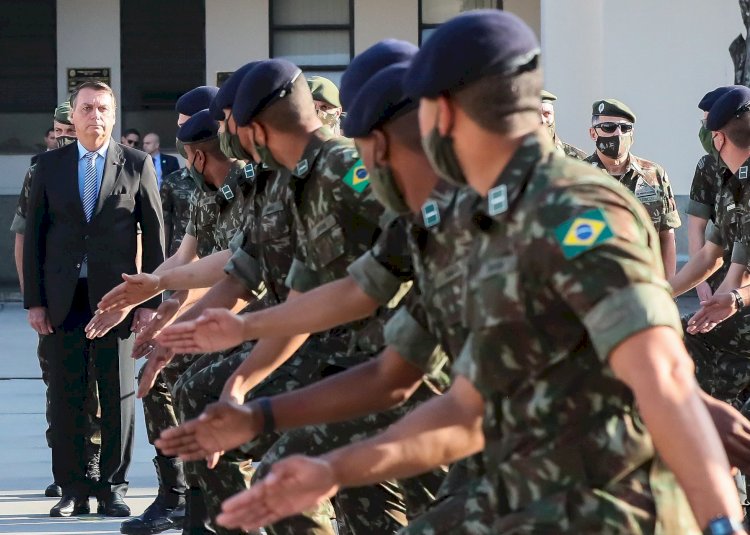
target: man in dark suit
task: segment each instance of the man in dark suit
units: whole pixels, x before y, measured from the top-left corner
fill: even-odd
[[[151,156],[156,172],[159,186],[161,186],[162,178],[179,169],[179,163],[176,157],[160,153],[160,139],[158,135],[154,133],[148,133],[143,139],[143,150]]]
[[[91,340],[86,337],[85,328],[104,293],[121,281],[121,274],[136,271],[137,229],[141,230],[143,269],[149,273],[163,261],[163,228],[159,192],[151,159],[143,152],[117,144],[111,138],[115,117],[116,102],[111,89],[101,82],[86,82],[71,95],[72,116],[79,142],[39,155],[31,190],[24,243],[24,299],[32,328],[43,335],[50,366],[51,427],[53,473],[62,490],[63,497],[50,511],[50,516],[66,516],[89,513],[88,496],[94,492],[99,500],[99,512],[111,516],[129,516],[130,511],[123,499],[127,486],[126,475],[132,455],[134,419],[134,360],[130,357],[134,335],[130,329],[132,315],[135,328],[148,309],[126,310],[108,318],[114,327],[103,337]],[[85,432],[84,402],[87,382],[98,380],[102,416],[101,435],[100,485],[95,490],[85,478],[84,442]],[[87,377],[87,362],[93,358],[96,377]],[[144,307],[155,307],[157,303],[147,302]]]

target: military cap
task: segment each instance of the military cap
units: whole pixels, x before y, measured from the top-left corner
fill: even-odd
[[[314,100],[325,102],[335,107],[341,107],[341,103],[339,97],[339,89],[332,81],[324,77],[318,76],[310,76],[307,80],[309,86]]]
[[[735,87],[740,87],[732,85],[733,86],[725,86],[719,87],[705,94],[698,104],[699,109],[705,112],[709,112],[714,103],[722,96]]]
[[[410,65],[409,61],[390,65],[382,69],[369,79],[356,94],[348,115],[343,126],[344,130],[349,137],[365,137],[376,127],[417,107],[418,101],[411,99],[404,94],[402,83],[403,77]]]
[[[552,102],[557,100],[557,96],[548,91],[542,89],[541,94],[541,98],[542,102]]]
[[[212,113],[212,117],[216,120],[224,120],[224,115],[223,110],[226,108],[232,108],[238,87],[244,77],[253,67],[259,63],[257,60],[246,64],[240,67],[231,74],[220,87],[209,108]]]
[[[717,131],[724,127],[731,118],[745,112],[750,110],[750,88],[743,86],[736,86],[717,99],[711,108],[706,123],[706,129],[713,131]]]
[[[195,143],[205,141],[217,137],[218,133],[218,123],[212,118],[208,109],[204,109],[192,115],[178,130],[177,135],[177,139],[185,144]]]
[[[540,51],[538,41],[533,31],[518,17],[506,11],[488,9],[469,11],[455,17],[439,26],[418,52],[405,76],[404,87],[411,98],[435,98],[444,92],[456,89],[486,76],[497,74],[513,74],[522,70],[536,67]]]
[[[183,94],[176,102],[175,110],[180,114],[191,116],[203,109],[207,109],[218,91],[218,88],[214,86],[199,86]]]
[[[245,75],[238,88],[235,97],[235,102],[232,109],[235,122],[240,126],[244,126],[250,123],[255,116],[272,103],[285,96],[291,91],[294,81],[301,75],[301,70],[294,64],[284,59],[272,59],[260,62]]]
[[[626,105],[620,101],[615,99],[602,99],[594,102],[592,106],[592,116],[600,116],[602,115],[620,117],[627,119],[631,122],[635,123],[636,117],[633,111]]]
[[[354,57],[341,79],[340,100],[344,108],[348,109],[358,90],[367,80],[372,75],[388,65],[404,61],[409,61],[420,49],[411,43],[395,39],[383,39],[358,55]]]
[[[72,111],[71,106],[69,101],[64,101],[58,105],[55,109],[53,118],[56,122],[65,124],[72,125],[70,117]]]

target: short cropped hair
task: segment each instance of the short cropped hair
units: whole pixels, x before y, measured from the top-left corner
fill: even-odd
[[[104,91],[110,94],[115,110],[117,106],[116,98],[113,91],[109,85],[101,81],[87,81],[79,85],[72,93],[70,99],[70,104],[72,109],[75,109],[75,102],[81,90],[86,89],[93,89],[96,91]]]

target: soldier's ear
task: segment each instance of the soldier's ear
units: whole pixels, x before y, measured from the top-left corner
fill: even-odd
[[[452,131],[455,120],[455,112],[456,112],[454,104],[449,98],[441,94],[437,99],[437,125],[438,131],[441,136],[447,136]]]
[[[376,129],[371,134],[374,142],[373,145],[374,148],[373,153],[374,164],[378,166],[383,166],[387,164],[389,152],[388,139],[382,130]]]

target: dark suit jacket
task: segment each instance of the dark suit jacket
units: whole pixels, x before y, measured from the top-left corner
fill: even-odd
[[[179,169],[179,162],[177,158],[173,156],[167,155],[160,153],[161,166],[162,172],[162,177],[166,177],[170,173]]]
[[[24,304],[26,308],[46,306],[52,326],[60,326],[69,311],[84,255],[88,257],[88,286],[90,303],[93,311],[102,296],[122,281],[120,273],[136,273],[137,228],[142,230],[142,270],[151,273],[164,259],[162,210],[153,162],[146,153],[110,141],[97,206],[90,222],[86,221],[78,186],[78,143],[39,155],[28,206],[26,231],[24,237]],[[143,306],[158,306],[158,297]]]

